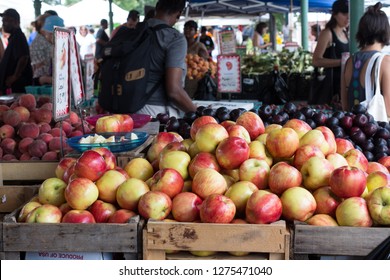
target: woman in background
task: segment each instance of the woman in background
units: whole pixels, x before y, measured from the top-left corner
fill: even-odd
[[[264,42],[263,35],[268,31],[268,27],[266,23],[264,22],[259,22],[256,26],[254,34],[252,39],[253,43],[253,46],[255,50],[260,50],[260,52],[267,52],[267,50],[266,49],[271,46],[272,46],[272,43],[271,42],[267,43]]]

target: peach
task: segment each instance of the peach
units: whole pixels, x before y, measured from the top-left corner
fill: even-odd
[[[53,135],[53,137],[60,137],[61,132],[60,128],[56,127],[48,131],[49,134]]]
[[[34,95],[32,94],[26,93],[28,94],[24,94],[19,97],[19,102],[18,100],[19,105],[26,107],[29,110],[36,108],[36,99]]]
[[[44,104],[50,102],[51,102],[51,97],[47,96],[40,96],[37,101],[37,107],[39,108]]]
[[[40,139],[36,139],[29,145],[28,150],[29,154],[33,157],[37,157],[40,158],[46,153],[48,149],[47,145],[44,141]]]
[[[48,146],[50,151],[60,151],[61,147],[61,138],[59,137],[53,137],[53,139],[49,142]],[[66,139],[64,138],[62,141],[62,147],[65,148],[67,147]]]
[[[12,109],[12,110],[17,107],[19,106],[18,102],[13,102],[10,106],[9,105],[10,109]]]
[[[9,106],[2,104],[0,104],[0,120],[2,120],[3,113],[6,111],[10,110]]]
[[[2,140],[1,144],[1,148],[2,148],[4,153],[7,154],[13,154],[17,145],[16,141],[12,138],[6,138]]]
[[[31,159],[31,155],[27,152],[24,152],[19,158],[19,160],[24,161],[30,160]]]
[[[35,119],[37,123],[43,122],[50,123],[51,123],[52,119],[52,111],[44,108],[39,108],[36,113],[35,115]]]
[[[53,104],[51,102],[47,102],[43,104],[40,108],[41,110],[42,108],[45,109],[52,111],[53,109]]]
[[[58,153],[55,151],[49,151],[47,152],[43,155],[41,159],[43,160],[50,161],[54,161],[58,160]]]
[[[4,124],[4,125],[0,127],[0,137],[1,139],[8,138],[13,138],[15,131],[14,127],[8,124]]]
[[[48,133],[41,133],[38,137],[37,139],[42,139],[48,146],[49,144],[49,143],[53,138],[54,136]]]
[[[83,134],[83,132],[79,130],[75,130],[73,131],[69,134],[69,138],[78,136],[82,136]]]
[[[50,124],[42,122],[38,123],[38,125],[40,130],[40,134],[44,133],[48,133],[52,128],[50,125]]]
[[[29,137],[35,139],[39,136],[40,131],[39,126],[35,123],[23,123],[20,127],[18,133],[21,138],[24,138]]]
[[[26,138],[21,139],[18,145],[18,149],[22,154],[28,152],[28,148],[30,144],[34,141],[34,139],[30,137],[26,137]]]
[[[81,120],[80,119],[78,115],[78,114],[73,111],[71,111],[70,113],[69,120],[70,118],[70,122],[72,125],[79,124]]]
[[[14,108],[14,111],[18,112],[20,115],[22,123],[23,122],[27,122],[29,120],[30,116],[30,112],[26,107],[22,106],[18,106]]]
[[[92,132],[92,130],[89,125],[85,120],[83,124],[79,123],[81,124],[77,125],[75,129],[80,131],[86,134],[88,134]],[[83,125],[84,127],[84,132],[83,129]]]
[[[3,150],[0,146],[0,160],[3,156]]]
[[[70,136],[69,135],[73,130],[74,129],[72,125],[71,126],[70,122],[64,121],[62,121],[62,128],[65,133],[66,136]],[[57,122],[55,125],[55,127],[61,128],[61,122]]]
[[[7,161],[17,161],[17,157],[16,159],[15,155],[11,154],[5,154],[2,158],[2,160]]]
[[[16,111],[11,109],[9,110],[4,112],[3,115],[3,122],[12,126],[15,127],[21,122],[21,117],[19,113]]]

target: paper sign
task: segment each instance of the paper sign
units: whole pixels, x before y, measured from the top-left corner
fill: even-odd
[[[70,35],[70,57],[71,77],[71,81],[73,96],[74,105],[77,109],[79,105],[83,100],[84,98],[84,90],[82,76],[81,66],[79,53],[75,36],[74,32],[72,31]]]
[[[223,31],[218,33],[219,40],[220,52],[222,55],[227,54],[235,54],[236,52],[236,39],[234,33],[234,31]]]
[[[235,54],[236,55],[219,55],[217,58],[218,80],[218,92],[225,93],[241,93],[241,81],[240,60],[240,56]]]
[[[59,121],[64,119],[68,117],[70,113],[71,102],[70,91],[71,93],[70,78],[70,61],[69,57],[70,51],[70,31],[67,29],[55,27],[54,32],[54,45],[53,74],[53,117],[55,121]]]
[[[94,58],[93,54],[88,54],[84,56],[85,70],[85,88],[86,100],[89,100],[93,98],[94,92],[94,82],[93,78],[94,70]]]

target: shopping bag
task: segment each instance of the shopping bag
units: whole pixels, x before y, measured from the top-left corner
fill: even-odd
[[[217,100],[217,86],[213,79],[211,77],[210,73],[206,73],[204,77],[198,81],[197,91],[195,92],[194,97],[195,100],[209,100],[213,101]]]

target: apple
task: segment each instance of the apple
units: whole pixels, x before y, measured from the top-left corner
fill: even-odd
[[[342,138],[337,138],[335,139],[336,143],[336,152],[342,155],[348,151],[355,148],[352,142],[346,139]]]
[[[336,153],[337,151],[337,145],[336,143],[334,134],[331,129],[325,126],[319,126],[314,129],[316,130],[320,130],[324,136],[329,146],[328,152],[323,154],[326,156],[331,153]]]
[[[26,220],[26,218],[31,211],[38,207],[42,205],[42,204],[37,201],[29,201],[23,206],[18,215],[17,221],[20,222],[25,222]]]
[[[126,223],[133,217],[137,215],[135,212],[127,209],[118,209],[110,216],[107,222],[108,223]]]
[[[162,192],[158,191],[149,191],[142,196],[139,201],[138,206],[138,211],[141,216],[146,219],[150,219],[161,220],[165,219],[170,213],[172,208],[172,201],[168,195]]]
[[[291,128],[285,127],[287,128],[275,129],[268,133],[265,144],[267,149],[271,155],[275,158],[288,158],[292,157],[295,153],[299,146],[299,137],[295,130]]]
[[[66,183],[68,183],[71,179],[72,177],[72,179],[76,177],[78,177],[74,175],[74,170],[76,163],[77,159],[75,162],[71,163],[67,169],[66,168],[62,177],[62,180]]]
[[[315,214],[315,215],[311,217],[307,220],[306,221],[307,224],[317,226],[338,226],[338,224],[335,219],[331,216],[327,214]]]
[[[148,185],[149,185],[151,191],[160,191],[166,194],[172,199],[183,190],[184,184],[184,180],[179,172],[172,168],[163,168],[156,172],[151,179]]]
[[[255,140],[249,143],[249,158],[254,158],[262,160],[265,160],[270,167],[273,163],[273,159],[272,157],[267,150],[265,144],[259,141]]]
[[[194,141],[190,146],[188,149],[188,152],[191,158],[194,158],[199,152],[200,154],[200,151],[198,147],[196,142]]]
[[[337,207],[336,212],[336,219],[339,225],[342,226],[365,227],[371,227],[373,222],[370,215],[367,205],[366,200],[360,197],[351,197],[346,199]]]
[[[117,209],[114,204],[106,202],[103,201],[98,199],[88,208],[88,211],[92,214],[94,218],[97,223],[107,223],[110,217]]]
[[[206,152],[214,153],[219,143],[223,140],[229,137],[229,135],[225,128],[222,125],[214,123],[207,123],[199,128],[195,136],[195,141],[199,150],[199,151]]]
[[[389,174],[389,172],[387,168],[382,164],[378,162],[376,162],[370,161],[372,162],[368,162],[368,167],[366,172],[369,174],[374,173],[372,172],[380,171],[384,173]]]
[[[243,113],[237,118],[236,123],[238,125],[242,125],[249,133],[251,140],[255,139],[260,135],[265,132],[265,129],[264,124],[261,118],[256,113],[249,111]]]
[[[99,195],[99,191],[98,188],[94,182],[87,178],[76,178],[71,181],[67,185],[64,192],[66,201],[69,205],[71,207],[76,210],[85,210],[97,200]]]
[[[243,138],[248,144],[252,141],[251,140],[249,133],[242,125],[235,124],[233,125],[232,125],[227,128],[226,129],[229,135],[229,137],[238,137]]]
[[[389,171],[390,173],[390,156],[385,156],[381,158],[378,160],[378,164],[379,163],[385,166]]]
[[[231,120],[224,120],[226,121],[222,121],[220,124],[225,127],[225,128],[227,131],[229,127],[236,124],[236,122]]]
[[[28,223],[59,223],[61,222],[62,214],[61,210],[56,206],[49,204],[44,204],[33,209],[27,216],[25,222]]]
[[[124,175],[120,172],[116,170],[107,170],[95,183],[97,187],[99,192],[99,196],[98,197],[99,199],[105,201],[103,202],[115,203],[116,201],[116,193],[119,186],[120,185],[125,181],[126,181],[126,176]]]
[[[96,133],[102,133],[109,132],[113,133],[117,132],[121,132],[121,124],[119,119],[110,115],[106,116],[104,116],[99,118],[96,122],[95,129]]]
[[[216,119],[214,117],[204,115],[206,116],[201,116],[197,118],[193,121],[191,125],[190,132],[191,139],[192,139],[195,141],[197,130],[198,132],[199,128],[208,123],[212,123],[216,124],[218,123]]]
[[[269,124],[265,127],[265,130],[263,134],[259,135],[256,139],[258,139],[258,138],[262,136],[260,135],[267,134],[273,130],[279,129],[283,128],[283,126],[279,124],[273,123]]]
[[[126,171],[122,168],[118,166],[113,170],[115,170],[119,172],[124,176],[125,176],[126,179],[129,179],[130,177]]]
[[[220,142],[217,147],[215,151],[216,158],[221,168],[226,169],[234,169],[239,168],[242,163],[249,158],[249,146],[245,140],[241,138],[237,137],[228,137]]]
[[[268,182],[270,170],[270,168],[268,164],[265,160],[261,160],[253,158],[252,159],[248,159],[246,160],[240,165],[239,170],[239,177],[241,181],[248,181],[254,183],[258,189],[264,189],[268,187]]]
[[[222,174],[217,171],[213,169],[200,169],[195,175],[192,181],[192,191],[196,194],[203,199],[212,194],[224,194],[227,189],[227,184],[225,179]]]
[[[67,185],[64,181],[55,177],[51,178],[49,178],[44,181],[43,182],[39,188],[38,193],[39,202],[42,204],[51,204],[56,206],[60,206],[61,204],[65,203],[65,200],[64,191]]]
[[[390,174],[386,172],[387,173],[380,171],[375,171],[371,173],[366,177],[367,183],[367,185],[366,183],[368,193],[369,193],[378,188],[381,187],[390,185]]]
[[[64,204],[63,202],[63,204],[59,206],[60,211],[61,209],[62,215],[63,215],[70,211],[71,209],[72,211],[72,209],[66,201]]]
[[[334,169],[344,166],[348,166],[349,165],[347,161],[341,154],[337,153],[331,153],[326,156],[326,159],[333,165]]]
[[[228,176],[232,178],[234,182],[236,182],[240,180],[239,175],[239,169],[223,169],[219,172],[224,176]]]
[[[254,192],[258,190],[257,186],[251,182],[247,181],[240,181],[231,185],[225,193],[224,195],[232,200],[236,207],[236,212],[239,214],[244,214],[245,216],[245,209],[249,198]]]
[[[104,147],[97,147],[92,149],[92,150],[98,152],[104,159],[106,163],[106,166],[108,170],[115,169],[117,165],[116,162],[116,157],[108,148]]]
[[[149,161],[150,162],[152,162],[158,158],[163,148],[168,144],[172,142],[176,142],[178,141],[176,137],[173,133],[167,132],[159,132],[154,138],[152,143],[147,152],[146,157]]]
[[[264,144],[264,145],[266,144],[266,140],[268,136],[268,133],[264,133],[260,135],[259,135],[255,140],[260,142]]]
[[[315,156],[308,159],[308,161],[303,164],[301,170],[302,177],[303,181],[303,186],[309,190],[313,191],[323,186],[327,186],[329,183],[329,179],[334,169],[333,165],[326,159],[321,157]]]
[[[164,154],[159,163],[159,169],[170,168],[172,168],[179,172],[183,179],[184,180],[185,180],[189,177],[188,168],[191,159],[190,155],[186,152],[182,151],[171,151]]]
[[[86,150],[88,151],[83,152],[76,162],[74,168],[74,174],[78,177],[86,178],[92,181],[96,181],[105,173],[107,169],[107,165],[105,159],[101,154],[96,151],[90,150]]]
[[[126,114],[113,114],[112,117],[116,118],[119,120],[120,124],[120,132],[130,132],[132,131],[134,127],[134,123],[133,119],[130,115]]]
[[[128,174],[129,178],[137,178],[142,180],[145,181],[153,176],[154,172],[153,166],[152,165],[147,159],[139,157],[135,158],[132,158],[124,167],[125,172]]]
[[[356,167],[347,166],[343,166],[334,170],[331,174],[329,180],[329,184],[333,193],[339,197],[342,198],[356,197],[360,197],[363,193],[366,187],[367,180],[365,172],[360,169]]]
[[[192,179],[198,171],[205,168],[209,168],[213,169],[217,171],[220,171],[220,167],[216,158],[214,154],[206,152],[200,152],[197,154],[192,158],[188,167],[189,174]]]
[[[56,177],[62,180],[63,180],[63,176],[65,172],[70,166],[76,162],[76,158],[70,157],[63,157],[59,162],[55,170],[55,173]]]
[[[163,157],[165,153],[172,151],[182,151],[187,152],[187,150],[185,146],[182,142],[173,142],[169,143],[162,149],[158,158],[159,161],[162,157]]]
[[[190,192],[183,192],[178,194],[173,198],[172,203],[172,215],[176,221],[183,222],[193,222],[200,219],[199,212],[199,208],[202,203],[202,199],[194,193]]]
[[[278,195],[282,194],[286,189],[298,186],[300,186],[302,182],[302,174],[293,166],[287,163],[282,161],[277,163],[272,166],[269,173],[268,184],[269,187],[272,192]]]
[[[208,223],[230,223],[233,219],[236,213],[236,209],[235,205],[231,199],[221,194],[211,194],[205,198],[200,207],[200,218],[201,222]]]
[[[193,142],[194,144],[194,140],[191,139],[191,138],[187,138],[182,141],[181,142],[184,146],[187,152],[188,152],[189,148],[190,147]]]
[[[258,190],[254,192],[248,199],[245,211],[246,215],[246,218],[249,223],[256,224],[268,224],[279,220],[282,214],[282,202],[280,198],[276,194],[263,190]]]
[[[366,172],[368,168],[368,161],[364,154],[360,150],[356,149],[352,149],[343,154],[343,155],[346,159],[350,167],[351,166],[356,167]]]
[[[116,200],[118,204],[121,208],[134,211],[137,209],[140,198],[146,193],[150,191],[149,186],[143,181],[139,179],[135,178],[128,179],[118,186],[116,193]]]
[[[215,251],[205,251],[193,250],[188,251],[193,255],[197,257],[207,257],[215,255],[219,252]]]
[[[299,170],[301,170],[303,164],[308,161],[308,159],[314,156],[325,158],[325,156],[320,149],[320,148],[314,145],[303,145],[298,148],[295,153],[293,160],[293,166],[297,168]]]
[[[367,203],[370,215],[375,224],[380,225],[386,226],[390,226],[390,186],[385,186],[376,189],[370,194],[367,200]]]
[[[62,223],[96,223],[95,219],[91,212],[90,212],[87,210],[73,210],[75,209],[68,211],[62,218]]]
[[[342,201],[342,199],[335,195],[332,191],[330,187],[331,186],[325,186],[319,188],[313,192],[313,195],[316,201],[317,205],[317,207],[315,213],[318,214],[327,214],[333,217],[335,217],[335,212],[338,206]]]
[[[324,134],[319,130],[313,129],[306,133],[301,137],[299,141],[299,145],[300,147],[306,145],[313,145],[318,147],[326,157],[327,153],[328,154],[330,149],[329,144],[325,138]]]
[[[307,189],[297,186],[299,187],[294,187],[290,188],[283,192],[280,197],[282,204],[283,209],[282,214],[284,218],[290,221],[296,220],[299,221],[305,221],[311,217],[314,213],[317,207],[315,198],[313,196]]]
[[[284,127],[288,127],[294,129],[297,133],[300,139],[306,132],[307,132],[313,129],[311,127],[309,124],[302,120],[298,119],[290,119],[282,126]]]

